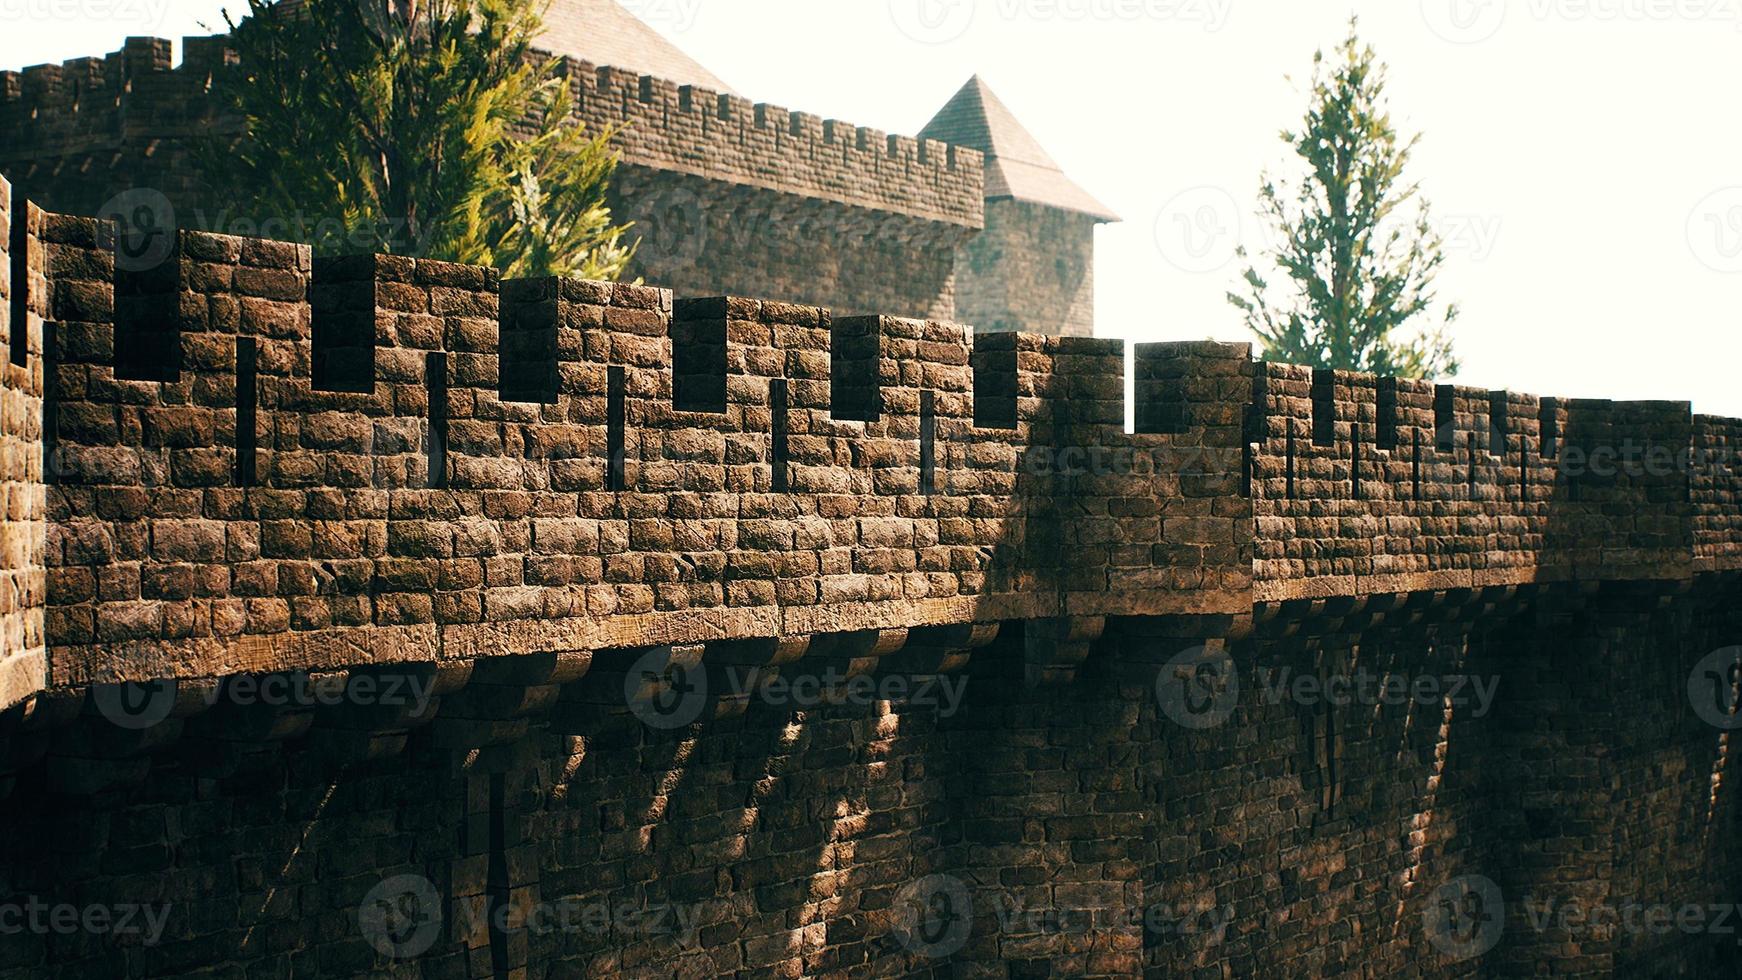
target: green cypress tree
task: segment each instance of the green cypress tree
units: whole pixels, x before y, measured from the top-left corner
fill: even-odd
[[[531,45],[542,29],[540,0],[249,0],[249,15],[238,23],[226,16],[236,57],[213,81],[221,105],[245,125],[242,139],[210,142],[202,155],[205,176],[215,191],[260,223],[271,221],[324,253],[385,252],[496,266],[509,276],[568,275],[611,280],[621,275],[634,250],[622,242],[626,227],[613,225],[605,194],[617,162],[609,130],[588,135],[572,117],[572,91],[553,60],[538,58]]]
[[[1437,301],[1432,283],[1443,260],[1442,240],[1432,226],[1429,203],[1420,197],[1418,184],[1403,182],[1403,172],[1420,137],[1402,140],[1390,118],[1385,96],[1386,70],[1371,47],[1360,42],[1352,19],[1348,37],[1328,60],[1322,50],[1315,54],[1309,109],[1301,128],[1281,135],[1306,167],[1300,179],[1285,184],[1266,175],[1260,191],[1260,213],[1276,234],[1265,258],[1272,267],[1261,272],[1244,247],[1239,254],[1248,261],[1239,291],[1227,294],[1271,359],[1317,367],[1365,371],[1411,378],[1455,375],[1459,367],[1444,331],[1459,315],[1456,305],[1447,306],[1440,322],[1429,325]],[[1413,216],[1404,210],[1415,201]]]

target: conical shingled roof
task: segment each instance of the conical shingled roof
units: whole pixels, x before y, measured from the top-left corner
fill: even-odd
[[[1119,217],[1073,182],[978,75],[971,78],[925,127],[919,136],[980,150],[985,156],[985,195],[988,200],[1007,198],[1078,212],[1109,222],[1120,221]]]
[[[724,82],[614,0],[553,0],[543,17],[547,31],[533,42],[537,48],[556,54],[573,56],[603,66],[611,66],[661,78],[683,85],[693,85],[723,92],[732,92]]]

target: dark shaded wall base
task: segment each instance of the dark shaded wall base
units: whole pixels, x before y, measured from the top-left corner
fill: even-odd
[[[1685,685],[1696,661],[1742,635],[1734,581],[1711,578],[1688,584],[1430,595],[1256,608],[1252,616],[1113,618],[1076,675],[1031,685],[1019,668],[1036,627],[1010,624],[950,679],[964,693],[959,708],[879,702],[796,709],[753,701],[741,715],[664,732],[560,690],[489,739],[440,718],[374,759],[336,752],[319,717],[306,738],[252,744],[197,718],[173,732],[134,781],[90,795],[70,792],[62,766],[106,724],[92,718],[53,732],[47,762],[24,772],[0,811],[0,893],[58,903],[169,906],[159,943],[94,935],[0,935],[0,976],[418,977],[621,976],[670,977],[1733,976],[1742,966],[1732,934],[1536,929],[1530,911],[1544,903],[1734,905],[1738,896],[1737,769],[1726,738],[1691,709]],[[1411,676],[1469,676],[1496,682],[1492,703],[1325,706],[1270,696],[1272,672],[1351,674],[1360,669]],[[1163,711],[1156,692],[1160,666],[1197,645],[1230,653],[1242,677],[1237,706],[1222,725],[1192,731]],[[428,949],[398,961],[375,950],[358,926],[358,908],[385,878],[426,878],[442,906]],[[1446,883],[1479,874],[1506,895],[1505,926],[1493,948],[1464,960],[1447,954],[1427,925]],[[916,889],[961,889],[925,906],[945,918],[914,934],[902,916]],[[563,906],[579,913],[571,928],[491,928],[504,907],[512,924]]]

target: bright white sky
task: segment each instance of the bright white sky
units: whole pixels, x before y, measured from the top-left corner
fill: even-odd
[[[979,72],[1077,181],[1127,219],[1099,232],[1098,332],[1131,340],[1244,339],[1238,316],[1222,299],[1237,274],[1231,255],[1243,219],[1247,236],[1261,169],[1284,161],[1278,131],[1299,119],[1304,98],[1283,76],[1305,77],[1314,48],[1339,41],[1351,11],[1391,68],[1393,112],[1408,130],[1426,133],[1412,170],[1434,204],[1450,249],[1440,294],[1464,307],[1455,335],[1464,383],[1566,396],[1693,400],[1697,412],[1742,415],[1742,394],[1731,362],[1742,352],[1742,137],[1733,109],[1742,85],[1742,0],[696,0],[630,0],[627,4],[744,95],[903,134],[916,132],[971,74]],[[127,35],[181,36],[215,24],[220,0],[0,0],[0,68],[113,51]]]

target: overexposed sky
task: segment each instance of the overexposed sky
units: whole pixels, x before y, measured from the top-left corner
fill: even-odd
[[[915,133],[972,73],[980,73],[1072,177],[1126,219],[1098,236],[1098,334],[1135,340],[1248,339],[1224,296],[1237,277],[1232,251],[1241,238],[1263,244],[1251,220],[1261,170],[1287,162],[1277,133],[1300,117],[1305,98],[1284,76],[1306,77],[1314,48],[1337,43],[1352,12],[1390,67],[1393,114],[1407,130],[1425,133],[1412,172],[1434,204],[1449,250],[1439,292],[1464,308],[1454,334],[1466,384],[1575,397],[1691,399],[1697,412],[1742,415],[1734,363],[1742,353],[1742,130],[1735,103],[1742,86],[1742,0],[681,0],[629,0],[626,4],[747,97],[896,132]],[[0,68],[114,51],[128,35],[182,36],[219,23],[220,0],[0,0]]]

